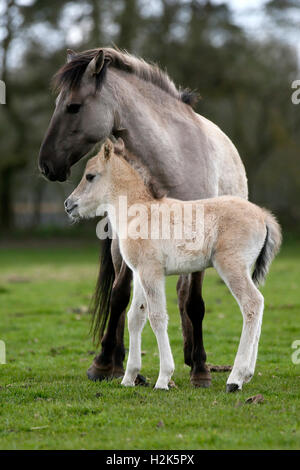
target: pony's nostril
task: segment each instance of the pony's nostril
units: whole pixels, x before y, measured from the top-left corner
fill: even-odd
[[[66,209],[67,213],[71,214],[73,211],[77,206],[77,204],[75,204],[71,207]]]
[[[45,163],[44,162],[41,166],[42,172],[46,177],[49,175],[50,171],[49,166]]]

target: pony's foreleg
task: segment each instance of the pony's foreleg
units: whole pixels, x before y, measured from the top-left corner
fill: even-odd
[[[264,302],[264,298],[252,281],[248,267],[241,267],[241,262],[236,261],[235,264],[232,260],[227,267],[217,265],[216,268],[236,299],[240,307],[243,317],[243,327],[239,345],[233,368],[228,378],[226,389],[229,393],[237,390],[241,390],[243,383],[250,381],[254,373],[256,362],[258,345],[262,321]]]
[[[160,357],[160,372],[155,387],[157,389],[164,389],[168,390],[168,385],[174,371],[174,362],[172,354],[167,331],[168,319],[166,308],[166,303],[164,279],[163,275],[154,275],[153,271],[148,273],[139,273],[142,286],[146,297],[147,303],[149,320],[156,337],[158,345]]]
[[[128,313],[129,346],[129,352],[125,374],[121,385],[128,386],[134,386],[138,374],[141,368],[141,339],[142,331],[146,322],[147,314],[147,306],[145,297],[137,275],[134,275],[133,302]]]
[[[130,268],[123,262],[117,275],[115,283],[113,287],[111,298],[111,311],[108,324],[107,329],[101,343],[102,348],[100,353],[94,360],[87,372],[88,376],[91,380],[102,380],[122,376],[124,372],[123,367],[123,361],[125,354],[125,350],[123,341],[124,335],[124,328],[125,310],[130,300],[131,282],[132,274]]]

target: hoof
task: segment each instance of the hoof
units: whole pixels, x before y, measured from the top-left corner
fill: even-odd
[[[128,380],[123,381],[125,380],[123,379],[121,383],[122,386],[127,387],[135,387],[135,383]]]
[[[135,385],[145,386],[149,386],[149,384],[144,376],[143,376],[139,374],[138,374],[135,380]]]
[[[123,368],[119,367],[114,367],[113,372],[111,378],[119,378],[123,377],[125,372]]]
[[[90,380],[95,381],[99,381],[108,380],[112,378],[113,371],[113,367],[108,368],[104,368],[97,366],[94,362],[89,368],[87,371],[87,375],[89,379]]]
[[[205,372],[200,372],[193,374],[192,372],[190,379],[191,383],[194,387],[209,388],[211,385],[211,375],[209,371],[203,371]]]
[[[168,391],[169,389],[169,388],[168,384],[162,383],[157,382],[154,387],[154,390],[163,390]]]
[[[239,390],[239,388],[238,384],[232,383],[228,384],[226,384],[226,392],[229,393],[233,393]]]
[[[105,366],[101,366],[99,365],[94,361],[90,367],[87,371],[87,375],[90,380],[95,381],[112,380],[110,379],[122,377],[124,374],[124,370],[120,368],[115,368],[114,369],[112,365]]]

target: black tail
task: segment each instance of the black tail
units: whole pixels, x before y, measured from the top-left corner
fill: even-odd
[[[114,267],[113,265],[111,253],[111,245],[112,241],[111,238],[107,238],[102,241],[101,247],[99,272],[94,295],[92,300],[91,307],[92,319],[90,332],[92,333],[94,343],[98,346],[103,336],[108,318],[110,313],[110,302],[112,289],[115,277]]]
[[[277,221],[273,215],[269,212],[267,210],[263,209],[265,215],[266,223],[266,236],[264,244],[258,257],[256,261],[255,267],[252,276],[252,278],[256,286],[264,283],[265,279],[270,267],[271,263],[278,252],[281,246],[282,238],[281,229]]]

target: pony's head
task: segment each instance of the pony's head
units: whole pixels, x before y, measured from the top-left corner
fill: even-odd
[[[88,161],[82,178],[79,184],[65,202],[65,209],[69,216],[74,220],[81,218],[92,218],[98,215],[98,209],[100,204],[106,204],[111,184],[110,182],[111,162],[115,155],[124,156],[124,142],[119,138],[117,142],[113,144],[111,140],[107,139],[97,155]]]
[[[90,151],[97,142],[103,143],[110,135],[117,135],[129,129],[123,127],[121,108],[125,104],[126,92],[132,98],[132,91],[128,89],[127,84],[134,86],[134,81],[130,84],[130,80],[124,83],[124,78],[132,74],[145,86],[150,83],[175,99],[190,105],[194,104],[196,95],[188,90],[178,90],[168,75],[157,67],[125,52],[110,48],[103,48],[90,50],[79,53],[68,50],[67,62],[57,73],[54,78],[54,88],[59,92],[56,102],[56,106],[48,129],[40,150],[39,165],[41,172],[50,180],[64,181],[67,177],[71,167],[75,163]],[[137,93],[144,97],[143,89],[137,88]],[[110,68],[121,72],[119,77]],[[118,92],[116,78],[120,87]],[[147,133],[147,126],[142,130]]]
[[[59,92],[56,102],[56,106],[47,132],[41,147],[39,157],[39,166],[42,173],[51,181],[65,181],[72,165],[82,158],[85,154],[89,152],[97,142],[102,142],[111,134],[114,123],[114,110],[108,93],[102,87],[110,60],[102,49],[96,49],[77,54],[68,50],[67,63],[60,69],[54,78],[54,87]],[[99,94],[99,99],[94,98]]]

